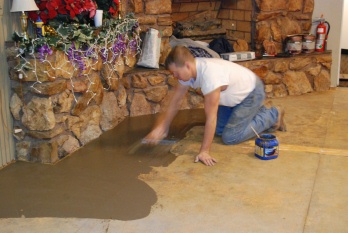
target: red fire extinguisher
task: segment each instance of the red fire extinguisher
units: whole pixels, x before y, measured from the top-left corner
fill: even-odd
[[[315,51],[318,52],[324,52],[328,35],[330,29],[330,25],[329,24],[323,17],[323,15],[321,15],[320,22],[316,30],[316,38]]]

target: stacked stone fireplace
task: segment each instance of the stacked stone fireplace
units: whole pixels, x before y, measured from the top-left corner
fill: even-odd
[[[10,106],[14,124],[17,160],[47,163],[54,163],[95,139],[103,133],[117,126],[124,118],[158,113],[165,109],[177,80],[165,69],[148,69],[137,67],[129,63],[127,59],[117,65],[118,73],[113,79],[113,87],[107,90],[103,88],[103,73],[106,67],[99,66],[92,73],[89,86],[82,82],[77,82],[72,86],[71,81],[57,73],[55,79],[50,79],[45,76],[46,65],[37,63],[37,72],[41,82],[35,85],[36,89],[30,88],[35,80],[30,78],[19,79],[19,75],[14,68],[18,62],[16,58],[16,47],[14,43],[7,43],[6,47],[12,93]],[[262,50],[262,41],[273,37],[277,45],[278,51],[282,51],[282,40],[289,34],[306,33],[310,29],[314,0],[185,0],[129,0],[124,6],[124,11],[134,12],[143,33],[149,28],[155,28],[162,31],[161,64],[170,50],[169,40],[175,30],[175,23],[190,25],[185,32],[189,38],[206,40],[223,36],[233,43],[239,40],[246,40],[250,49]],[[295,57],[241,62],[240,64],[252,70],[259,75],[265,84],[268,98],[298,95],[310,92],[328,90],[330,85],[331,52],[319,54],[300,55]],[[181,109],[203,108],[203,98],[192,89],[182,102]],[[62,62],[62,53],[56,52],[49,58],[53,65]],[[90,90],[95,94],[92,99]],[[210,25],[203,30],[200,27]]]

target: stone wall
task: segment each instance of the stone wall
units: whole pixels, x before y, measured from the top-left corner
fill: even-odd
[[[287,35],[298,34],[305,34],[309,32],[311,27],[311,23],[314,6],[314,0],[232,0],[234,1],[226,0],[173,0],[172,8],[173,10],[172,18],[174,22],[179,21],[183,21],[195,14],[205,11],[213,12],[213,15],[217,13],[217,19],[221,20],[221,26],[226,32],[226,37],[232,44],[239,39],[245,40],[250,46],[249,50],[261,51],[263,48],[262,44],[264,40],[268,40],[272,37],[276,43],[277,52],[284,52],[283,43]],[[200,7],[203,5],[207,8]],[[219,6],[218,10],[215,6]]]
[[[283,97],[289,95],[300,95],[315,91],[325,91],[330,89],[330,73],[332,61],[332,56],[330,51],[323,53],[315,53],[298,55],[287,58],[273,58],[257,60],[238,62],[240,64],[248,68],[257,74],[261,78],[265,85],[265,90],[268,98]]]
[[[126,117],[130,117],[157,113],[163,111],[166,107],[177,81],[170,73],[162,68],[157,70],[141,68],[131,69],[124,73],[127,59],[123,58],[125,62],[117,62],[118,76],[107,80],[103,79],[106,66],[98,65],[90,73],[88,82],[83,82],[77,76],[72,85],[72,80],[59,73],[61,69],[53,69],[44,63],[36,63],[39,82],[29,75],[21,79],[14,68],[18,63],[17,52],[13,44],[7,44],[6,52],[11,82],[11,99],[10,106],[14,124],[16,147],[16,160],[46,163],[53,163],[70,154],[87,143],[99,137],[102,133],[115,127]],[[277,58],[239,62],[242,65],[252,70],[259,75],[266,85],[266,93],[269,98],[291,95],[299,95],[310,92],[328,90],[330,85],[331,52],[298,55],[290,58]],[[181,108],[186,109],[203,108],[203,98],[192,89],[183,101]],[[60,66],[64,58],[62,52],[56,51],[49,58],[53,66]],[[50,79],[47,72],[58,78]],[[68,64],[63,69],[69,69]]]

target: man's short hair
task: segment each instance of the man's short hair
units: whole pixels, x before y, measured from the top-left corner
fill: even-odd
[[[190,50],[184,46],[175,46],[168,55],[165,61],[165,65],[166,69],[169,69],[169,65],[174,64],[178,67],[180,67],[184,66],[185,62],[194,62],[195,59]]]

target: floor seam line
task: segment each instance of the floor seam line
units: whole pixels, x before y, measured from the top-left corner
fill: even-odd
[[[307,212],[304,220],[304,224],[302,233],[306,233],[305,232],[306,227],[309,214],[310,210],[313,197],[313,196],[315,185],[316,184],[318,175],[319,169],[321,162],[322,156],[319,156],[319,159],[315,175],[314,181],[313,183],[311,192],[309,201],[307,209]]]

